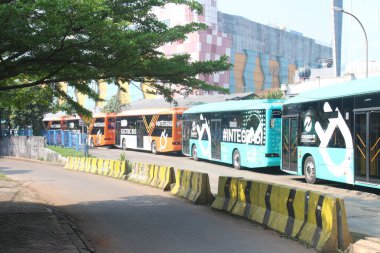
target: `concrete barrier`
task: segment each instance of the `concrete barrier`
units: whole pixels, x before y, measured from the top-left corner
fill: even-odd
[[[4,137],[0,139],[0,156],[6,156],[21,157],[29,159],[41,160],[46,161],[65,164],[66,162],[66,158],[51,150],[45,147],[45,141],[44,137],[40,136],[11,136],[9,137]]]
[[[157,188],[159,188],[165,191],[169,191],[171,186],[172,183],[173,185],[175,179],[174,168],[169,166],[159,166],[158,169],[159,170],[157,174],[158,174],[158,183]]]
[[[73,168],[74,157],[68,157],[66,160],[66,162],[64,168],[64,169],[68,169],[72,170]]]
[[[106,159],[90,158],[68,157],[64,169],[75,170],[95,174],[107,176],[115,178],[123,179],[126,177],[127,165],[126,161],[110,160]]]
[[[90,173],[92,164],[92,160],[95,158],[86,158],[86,165],[84,173],[85,172]]]
[[[294,188],[258,181],[224,177],[219,177],[218,194],[212,206],[213,208],[225,211],[235,215],[241,216],[270,228],[315,248],[319,251],[326,252],[335,252],[338,250],[346,250],[352,241],[351,235],[348,230],[346,214],[343,200],[329,196]]]
[[[115,160],[110,160],[109,165],[109,169],[108,173],[105,174],[105,176],[113,177],[111,176],[114,174]]]
[[[252,207],[257,205],[258,196],[259,190],[259,184],[256,182],[245,180],[238,180],[237,200],[235,205],[234,206],[231,211],[232,214],[243,217],[248,218],[249,218]]]
[[[102,167],[101,175],[107,176],[109,172],[109,170],[110,160],[108,159],[106,159],[103,164],[103,169]]]
[[[104,160],[106,159],[103,159],[99,158],[97,163],[96,166],[95,174],[102,174]]]
[[[81,158],[79,158],[79,163],[78,170],[82,172],[86,171],[85,170],[87,159],[83,157]]]
[[[208,174],[204,173],[177,169],[176,172],[176,181],[171,193],[182,198],[188,199],[195,204],[203,205],[212,203],[214,197],[211,192]]]
[[[299,239],[316,248],[317,250],[325,252],[334,252],[338,249],[344,250],[348,247],[352,240],[348,230],[343,200],[324,195],[315,192],[311,192],[307,203],[308,207],[307,218],[307,222],[300,232]]]
[[[90,173],[95,174],[97,170],[98,159],[97,158],[93,158],[91,162],[91,166]]]
[[[277,198],[278,202],[276,206],[272,211],[274,218],[269,226],[273,229],[281,233],[296,239],[299,233],[304,225],[306,221],[305,217],[307,217],[306,209],[308,200],[309,192],[299,189],[292,188],[284,186],[279,186],[279,192]]]
[[[120,166],[120,172],[118,178],[121,179],[125,180],[127,176],[127,167],[128,165],[126,161],[121,161]]]
[[[127,179],[128,181],[150,186],[162,189],[166,191],[170,189],[170,185],[174,182],[174,171],[172,167],[155,165],[142,163],[133,163],[131,167],[131,172],[128,174]]]
[[[80,159],[81,158],[77,157],[74,159],[73,166],[73,170],[75,171],[79,170],[79,165]]]
[[[239,178],[230,177],[226,177],[220,176],[219,178],[217,195],[212,205],[212,208],[219,210],[225,211],[230,213],[235,205],[237,201],[238,189],[238,184]]]

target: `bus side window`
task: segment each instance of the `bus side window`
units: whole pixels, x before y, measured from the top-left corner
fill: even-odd
[[[115,118],[109,118],[108,121],[108,129],[115,129]]]
[[[228,123],[229,128],[241,128],[242,120],[242,113],[240,112],[232,112],[230,113],[229,114],[229,125]]]

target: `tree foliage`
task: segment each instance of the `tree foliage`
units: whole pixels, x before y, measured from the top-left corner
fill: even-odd
[[[111,112],[117,113],[121,112],[126,106],[127,105],[123,105],[120,101],[118,95],[114,95],[111,99],[107,101],[105,106],[102,108],[102,112],[107,113],[113,113]]]
[[[217,61],[191,62],[189,55],[173,55],[167,58],[159,51],[160,47],[168,43],[186,39],[186,34],[207,28],[204,24],[194,23],[170,27],[159,21],[152,12],[152,8],[161,7],[168,3],[187,4],[195,11],[201,12],[201,5],[193,0],[2,0],[0,4],[0,93],[22,88],[39,86],[45,83],[54,96],[65,100],[74,106],[79,113],[87,113],[60,88],[59,82],[66,82],[83,94],[87,94],[91,98],[98,101],[100,97],[87,85],[92,80],[104,80],[116,83],[133,81],[149,83],[156,93],[163,95],[168,101],[172,101],[174,91],[186,95],[195,89],[225,91],[227,90],[207,84],[195,77],[200,74],[210,74],[228,69],[229,65],[226,56]],[[174,90],[169,86],[160,83],[178,85],[178,89]]]
[[[278,89],[272,89],[274,90],[269,89],[271,90],[266,90],[258,95],[257,95],[256,99],[282,99],[283,97],[283,93],[282,91]]]
[[[12,128],[25,128],[31,127],[35,135],[41,134],[43,129],[42,120],[45,114],[52,111],[54,108],[54,104],[52,90],[46,86],[40,87],[32,87],[19,90],[12,90],[5,93],[0,93],[0,128],[4,131],[8,131]]]

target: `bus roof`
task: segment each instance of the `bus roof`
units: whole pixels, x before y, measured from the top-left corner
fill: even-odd
[[[116,115],[116,113],[95,113],[97,114],[93,114],[92,117],[93,118],[100,118],[108,116],[109,117],[115,117]]]
[[[214,103],[205,104],[192,107],[184,112],[184,114],[191,113],[197,113],[214,112],[237,111],[243,110],[258,109],[265,109],[276,108],[281,109],[282,104],[284,100],[276,99],[270,100],[272,99],[259,99],[255,100],[247,100],[229,101]]]
[[[180,108],[176,107],[178,108],[146,108],[142,109],[126,110],[119,113],[115,116],[127,116],[146,115],[167,114],[180,113],[181,113],[187,109],[185,108]]]
[[[62,117],[66,116],[67,115],[63,112],[59,112],[55,113],[48,113],[44,115],[43,121],[58,121],[62,119]]]
[[[307,91],[285,101],[284,104],[295,104],[299,103],[330,99],[350,96],[358,94],[365,94],[377,92],[380,92],[380,77],[372,77],[374,78],[356,80],[337,84]]]
[[[65,116],[61,118],[64,120],[72,120],[81,119],[80,116],[76,115],[77,116]]]

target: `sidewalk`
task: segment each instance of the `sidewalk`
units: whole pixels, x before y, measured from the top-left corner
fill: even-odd
[[[0,176],[0,222],[1,226],[0,235],[0,246],[1,252],[57,252],[61,253],[84,252],[95,252],[91,247],[86,245],[81,238],[80,234],[75,231],[70,221],[61,213],[46,206],[30,191],[17,182]]]

